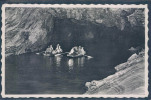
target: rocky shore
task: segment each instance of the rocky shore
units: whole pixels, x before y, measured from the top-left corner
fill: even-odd
[[[144,51],[143,51],[138,54],[133,54],[127,61],[127,62],[121,64],[116,66],[115,68],[117,72],[115,74],[108,76],[108,77],[101,80],[93,80],[92,82],[88,82],[85,84],[88,89],[88,91],[84,94],[93,94],[110,95],[115,95],[119,94],[126,95],[130,94],[143,95],[145,92],[145,64]]]

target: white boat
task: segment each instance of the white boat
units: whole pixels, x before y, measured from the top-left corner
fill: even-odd
[[[73,47],[67,55],[69,57],[75,58],[76,57],[81,57],[85,56],[86,52],[85,52],[83,47],[79,46],[80,47],[74,46],[76,47]]]

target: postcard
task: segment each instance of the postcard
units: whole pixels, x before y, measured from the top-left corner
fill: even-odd
[[[32,97],[39,98],[37,97],[50,98],[65,97],[69,98],[86,97],[90,98],[94,97],[97,98],[101,97],[106,98],[110,97],[124,98],[122,97],[131,98],[129,97],[138,98],[148,97],[148,19],[148,5],[146,4],[135,5],[129,4],[122,5],[110,4],[89,4],[91,5],[83,4],[2,4],[2,37],[1,35],[2,42],[2,70],[1,68],[2,74],[2,90],[1,94],[3,98],[27,98]]]

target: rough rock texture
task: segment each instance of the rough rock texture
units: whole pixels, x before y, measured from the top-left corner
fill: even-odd
[[[118,71],[115,74],[111,75],[106,78],[102,80],[97,81],[95,80],[91,82],[87,82],[86,85],[88,88],[88,92],[87,90],[86,94],[104,94],[108,95],[121,94],[131,94],[140,95],[145,93],[145,80],[144,80],[145,78],[144,73],[145,75],[144,67],[145,69],[144,58],[144,51],[143,51],[139,53],[139,55],[136,54],[132,55],[128,61],[117,66],[114,68]]]
[[[45,44],[47,44],[48,40],[52,38],[51,37],[53,26],[53,18],[51,15],[43,13],[36,9],[28,9],[16,8],[12,9],[12,8],[6,10],[6,31],[5,35],[6,41],[6,54],[11,53],[15,54],[19,54],[36,50],[42,49]]]
[[[107,27],[116,27],[120,30],[122,31],[123,30],[127,27],[134,27],[138,25],[143,27],[144,19],[144,10],[142,9],[112,9],[106,8],[108,9],[96,8],[80,8],[82,9],[70,8],[66,9],[66,8],[19,8],[6,8],[6,16],[5,20],[6,30],[5,36],[6,40],[6,55],[14,54],[16,55],[28,52],[40,51],[41,50],[47,46],[47,44],[51,42],[54,27],[54,21],[58,19],[65,19],[63,18],[78,20],[75,22],[82,21],[87,21],[91,22],[95,24],[102,24],[106,26]]]

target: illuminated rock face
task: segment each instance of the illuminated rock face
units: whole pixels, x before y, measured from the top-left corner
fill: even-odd
[[[91,82],[87,82],[86,85],[88,88],[88,92],[87,90],[86,94],[98,94],[102,95],[117,94],[129,95],[131,94],[140,95],[145,93],[145,70],[144,57],[144,53],[143,51],[139,53],[139,55],[132,55],[130,58],[132,59],[128,59],[128,61],[119,65],[118,65],[114,68],[118,71],[114,74],[109,76],[108,77],[98,81],[95,80]]]
[[[14,54],[16,55],[24,53],[29,52],[39,51],[47,47],[52,40],[52,39],[55,34],[53,34],[54,32],[54,24],[57,19],[73,19],[73,21],[71,22],[82,25],[82,21],[86,22],[90,22],[94,24],[100,25],[104,25],[106,27],[117,27],[121,32],[128,27],[134,27],[138,25],[140,26],[138,27],[143,27],[144,20],[143,17],[143,13],[144,13],[143,9],[137,10],[139,9],[104,9],[92,8],[78,9],[72,8],[68,9],[58,8],[6,8],[6,25],[5,23],[6,28],[5,39],[6,37],[5,43],[6,41],[6,55]],[[86,34],[86,38],[90,38],[92,39],[97,35],[90,32]],[[74,34],[70,33],[69,35],[71,36]]]

